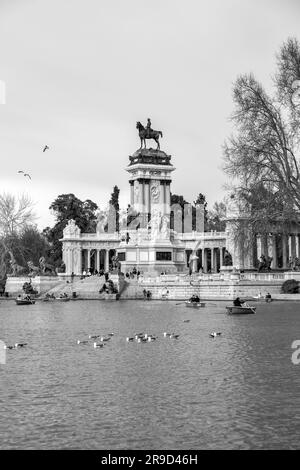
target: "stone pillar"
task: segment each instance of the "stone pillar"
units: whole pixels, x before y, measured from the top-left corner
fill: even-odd
[[[91,259],[90,257],[91,251],[89,248],[87,251],[87,269],[89,270],[91,266],[91,262],[90,264]]]
[[[109,249],[106,249],[105,252],[105,272],[108,272],[109,270]]]
[[[130,186],[130,204],[133,208],[134,204],[134,182],[132,179],[130,182],[129,180]]]
[[[200,204],[196,205],[196,231],[199,232],[204,232],[204,204]]]
[[[220,251],[220,270],[223,266],[224,261],[223,255],[224,257],[224,248],[220,248],[219,253]]]
[[[165,208],[166,214],[170,214],[171,201],[170,186],[170,181],[166,181],[165,184],[165,202],[166,206]]]
[[[292,255],[292,245],[291,240],[292,236],[290,235],[287,236],[288,250],[288,257],[290,258]]]
[[[150,214],[151,213],[150,202],[150,195],[149,180],[145,180],[144,185],[144,196],[145,212],[146,214]]]
[[[257,257],[259,261],[262,254],[262,239],[261,234],[256,234],[257,251]]]
[[[262,234],[262,252],[266,258],[268,255],[268,235],[266,234]]]
[[[287,267],[287,257],[288,253],[287,240],[287,236],[284,234],[282,234],[282,258],[283,268],[286,269]]]
[[[217,272],[217,250],[216,248],[212,248],[211,252],[212,256],[212,272]]]
[[[97,248],[96,253],[96,268],[99,273],[100,267],[100,252]]]
[[[274,269],[278,267],[277,252],[276,238],[276,234],[273,234],[272,237],[272,253],[271,255],[273,259],[271,264],[271,268]]]
[[[291,234],[290,238],[291,244],[291,254],[292,258],[295,258],[296,256],[296,236],[295,234]]]
[[[207,250],[205,247],[203,250],[203,270],[206,274],[208,270],[207,255]]]
[[[298,232],[295,236],[296,246],[296,257],[299,258],[300,256],[300,252],[299,248],[300,250],[299,241],[299,235]]]
[[[162,214],[164,214],[165,213],[164,208],[165,210],[164,187],[164,181],[160,181],[160,187],[159,185],[160,190],[159,195],[159,209]]]

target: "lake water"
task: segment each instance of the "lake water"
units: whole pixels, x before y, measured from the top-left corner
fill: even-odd
[[[27,342],[26,348],[7,351],[5,365],[0,365],[0,449],[164,449],[169,450],[192,449],[295,449],[300,447],[300,365],[292,365],[292,341],[300,338],[300,303],[289,302],[257,303],[257,315],[229,316],[224,313],[226,302],[216,302],[204,309],[193,310],[169,301],[122,301],[116,302],[94,301],[72,301],[64,303],[39,302],[31,306],[16,306],[14,302],[2,300],[0,304],[0,339],[6,343]],[[94,349],[92,341],[87,345],[77,345],[77,339],[86,339],[89,334],[106,334],[111,332],[115,333],[110,342],[102,349]],[[126,337],[142,331],[158,335],[158,339],[150,343],[126,343]],[[178,340],[163,337],[163,331],[181,334]],[[222,335],[214,339],[209,336],[210,331],[221,331]]]

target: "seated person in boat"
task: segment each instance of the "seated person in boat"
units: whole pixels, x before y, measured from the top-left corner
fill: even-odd
[[[194,294],[189,300],[191,302],[195,303],[199,303],[200,301],[200,299],[198,295]]]
[[[266,302],[271,302],[272,300],[271,294],[269,293],[267,293],[265,297]]]
[[[31,298],[29,294],[28,294],[24,296],[24,300],[31,300]]]
[[[239,307],[241,306],[246,302],[239,299],[241,298],[237,297],[233,302],[234,306],[238,306]]]

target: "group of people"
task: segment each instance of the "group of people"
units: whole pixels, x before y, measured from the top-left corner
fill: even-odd
[[[103,293],[114,294],[112,293],[117,293],[117,289],[116,289],[114,284],[113,281],[107,278],[105,282],[103,284],[99,291],[99,294]],[[104,273],[107,274],[109,273]]]
[[[143,290],[144,300],[148,299],[149,301],[152,297],[152,294],[150,290],[143,289],[145,290]]]
[[[134,267],[131,271],[125,273],[125,277],[128,279],[134,279],[136,276],[138,279],[141,274],[141,272]]]
[[[198,303],[200,302],[200,298],[197,294],[193,294],[191,298],[188,300],[193,303]]]

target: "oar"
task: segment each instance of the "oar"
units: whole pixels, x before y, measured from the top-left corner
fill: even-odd
[[[180,305],[186,303],[184,302],[180,302],[178,303],[174,304],[176,305]]]
[[[255,312],[255,311],[248,303],[244,302],[244,305],[248,308],[250,308],[253,312],[254,314]]]

